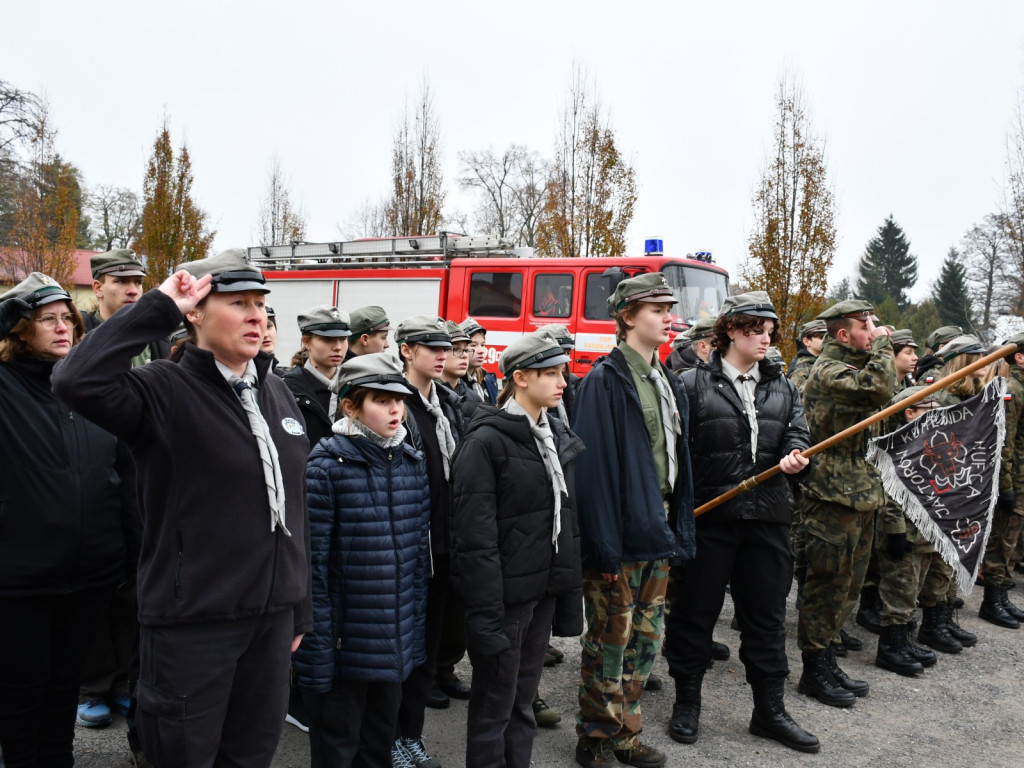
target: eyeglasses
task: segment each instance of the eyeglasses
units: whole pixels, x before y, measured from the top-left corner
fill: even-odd
[[[454,357],[459,358],[466,357],[470,351],[468,347],[464,347],[460,348],[453,348],[447,351]]]
[[[73,314],[69,313],[59,315],[53,314],[46,314],[34,320],[48,330],[52,330],[56,328],[59,320],[66,326],[70,328],[75,325],[75,318]]]

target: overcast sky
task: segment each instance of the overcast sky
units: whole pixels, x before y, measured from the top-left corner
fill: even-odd
[[[906,232],[922,269],[915,297],[925,294],[950,246],[999,204],[1003,183],[1006,135],[1024,80],[1024,2],[623,2],[547,0],[543,2],[253,2],[4,2],[0,78],[45,95],[51,104],[59,151],[82,170],[86,183],[141,187],[145,164],[166,112],[176,145],[186,140],[192,155],[195,197],[217,230],[216,249],[255,244],[257,210],[275,152],[307,214],[309,241],[334,240],[364,199],[381,199],[389,184],[392,133],[425,77],[431,85],[440,122],[449,206],[470,212],[475,204],[457,189],[458,151],[523,144],[549,157],[574,63],[586,68],[610,113],[619,148],[636,168],[640,195],[628,239],[630,253],[642,253],[644,237],[661,236],[670,255],[705,249],[734,274],[746,258],[746,237],[753,223],[751,196],[770,147],[778,80],[790,72],[802,81],[815,132],[825,139],[827,164],[837,197],[839,246],[831,281],[853,274],[866,243],[890,212]]]

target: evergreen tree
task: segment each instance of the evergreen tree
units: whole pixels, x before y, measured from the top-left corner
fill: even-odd
[[[892,296],[902,311],[910,304],[908,292],[916,283],[918,275],[917,257],[909,253],[910,244],[903,231],[890,214],[878,231],[877,235],[869,241],[864,256],[860,259],[857,286],[857,296],[876,305],[882,303],[887,296]]]
[[[955,325],[967,329],[972,327],[972,304],[967,283],[966,268],[958,251],[952,247],[943,263],[942,270],[933,290],[932,298],[943,325]]]

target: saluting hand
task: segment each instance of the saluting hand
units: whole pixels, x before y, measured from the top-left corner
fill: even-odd
[[[166,279],[159,287],[160,291],[174,300],[183,316],[195,309],[198,304],[210,291],[212,276],[209,274],[197,279],[185,270],[179,270]]]
[[[795,474],[799,472],[809,464],[809,460],[800,453],[798,449],[794,449],[790,454],[784,455],[778,464],[782,472],[788,474]]]

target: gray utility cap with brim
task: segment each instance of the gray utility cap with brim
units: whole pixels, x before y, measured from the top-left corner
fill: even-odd
[[[531,335],[543,336],[546,335],[552,337],[565,350],[570,350],[574,348],[574,341],[567,327],[561,324],[548,324],[538,328],[531,333]]]
[[[824,321],[833,319],[846,318],[866,320],[874,319],[874,310],[873,305],[866,301],[858,299],[851,299],[838,302],[827,308],[818,315],[816,319]]]
[[[346,361],[341,365],[339,375],[339,397],[346,397],[354,388],[366,388],[408,395],[415,391],[403,374],[402,366],[395,356],[384,352],[357,356]]]
[[[1017,348],[1024,347],[1024,333],[1019,333],[1012,335],[1005,340],[1004,345],[1009,344],[1014,344],[1019,347]]]
[[[613,312],[620,312],[630,301],[639,301],[649,303],[669,303],[674,304],[678,302],[673,294],[664,275],[660,272],[643,274],[623,280],[618,284],[613,295],[607,299]]]
[[[143,277],[147,274],[145,268],[137,254],[132,249],[116,249],[93,255],[90,259],[90,265],[93,278],[98,280],[105,275],[110,275],[120,277]]]
[[[914,386],[903,389],[895,395],[890,402],[892,405],[898,403],[926,389],[926,386]],[[920,407],[926,405],[938,405],[937,393],[933,393],[915,403],[906,407],[913,408]]]
[[[919,348],[913,337],[913,331],[910,329],[896,329],[890,334],[891,342],[894,346]]]
[[[333,306],[327,305],[318,305],[299,314],[297,319],[300,332],[304,334],[311,334],[331,338],[340,338],[352,335],[348,314]]]
[[[463,331],[464,331],[470,336],[471,336],[477,333],[482,333],[486,335],[487,331],[478,321],[471,317],[467,317],[460,325]]]
[[[19,283],[0,297],[0,302],[15,299],[19,299],[25,302],[33,310],[56,301],[66,301],[72,304],[72,298],[60,285],[57,281],[40,272],[32,272],[26,279]]]
[[[926,346],[934,352],[938,352],[938,348],[964,333],[961,327],[957,326],[943,326],[933,331],[926,339]]]
[[[442,318],[432,315],[416,315],[405,320],[399,324],[395,333],[396,344],[418,344],[432,347],[449,348],[453,345],[447,329],[447,322]]]
[[[446,321],[446,327],[452,343],[461,342],[470,342],[470,335],[464,331],[458,323],[451,321]]]
[[[767,293],[763,291],[752,291],[727,297],[723,303],[719,316],[730,317],[736,315],[744,315],[769,319],[778,321],[778,317]]]
[[[961,354],[986,354],[988,350],[984,344],[976,336],[970,335],[962,335],[954,338],[947,343],[940,352],[936,353],[944,363],[949,361]]]
[[[352,333],[355,336],[390,330],[390,321],[383,307],[370,305],[353,310],[350,314],[350,325]]]
[[[571,360],[555,338],[548,334],[526,334],[508,345],[499,360],[499,369],[504,376],[510,376],[515,370],[530,369],[541,369],[563,365]]]
[[[818,319],[814,319],[802,325],[798,332],[798,339],[802,339],[814,335],[825,335],[827,331],[825,321]]]
[[[706,317],[700,319],[689,328],[686,332],[689,339],[692,343],[714,336],[713,330],[716,320],[714,317]]]
[[[262,273],[250,264],[243,249],[229,249],[209,258],[185,263],[177,266],[176,270],[184,269],[196,278],[200,278],[208,274],[212,276],[211,291],[217,293],[251,291],[270,292]]]

